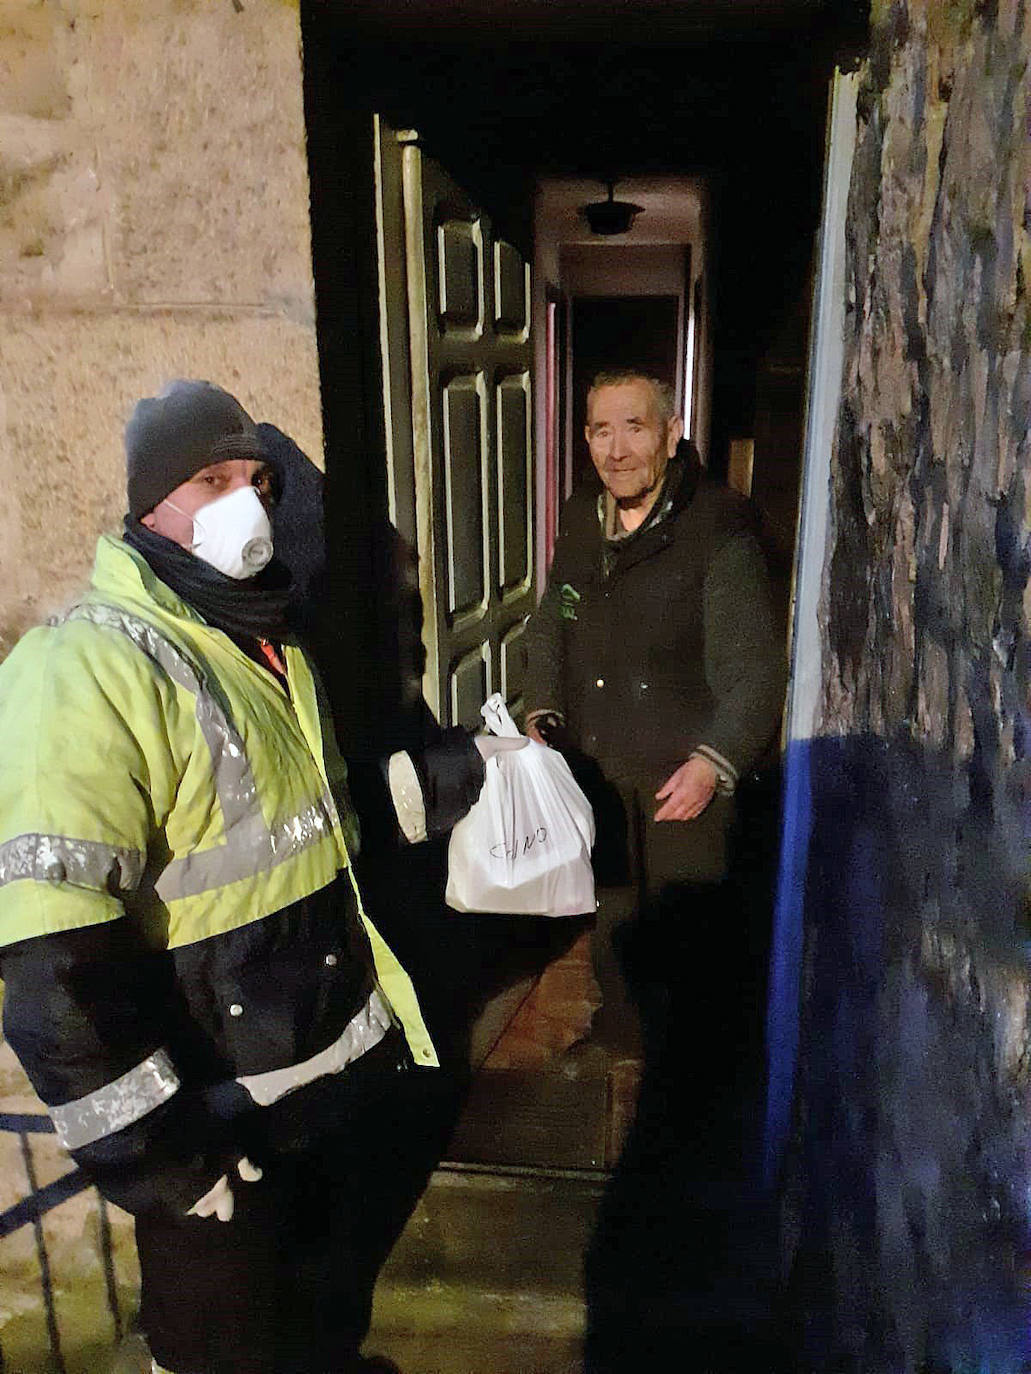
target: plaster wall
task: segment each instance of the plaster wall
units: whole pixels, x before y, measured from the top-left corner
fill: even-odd
[[[665,245],[587,245],[577,244],[563,245],[560,250],[560,270],[563,289],[571,296],[676,295],[682,302],[685,288],[685,244]]]
[[[311,257],[298,4],[267,0],[2,0],[0,27],[0,659],[25,628],[71,601],[86,583],[98,532],[119,527],[124,508],[123,425],[134,402],[176,376],[206,377],[234,392],[257,419],[274,422],[321,464],[322,436]],[[133,1316],[136,1276],[129,1218],[112,1210],[105,1215],[91,1190],[0,1237],[0,1364],[13,1370],[107,1371]],[[0,1042],[0,1216],[73,1168],[53,1137],[33,1128],[19,1135],[11,1122],[43,1121],[43,1110],[7,1047]]]

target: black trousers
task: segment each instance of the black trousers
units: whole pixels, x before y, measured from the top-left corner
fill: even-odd
[[[440,1142],[432,1136],[433,1100],[441,1088],[438,1071],[411,1069],[399,1033],[393,1033],[348,1070],[305,1091],[306,1126],[286,1112],[263,1120],[259,1111],[247,1152],[265,1171],[259,1183],[234,1186],[236,1205],[232,1221],[151,1215],[136,1218],[136,1238],[142,1277],[141,1322],[157,1363],[177,1374],[339,1374],[350,1369],[368,1329],[376,1276],[423,1189],[437,1158]]]

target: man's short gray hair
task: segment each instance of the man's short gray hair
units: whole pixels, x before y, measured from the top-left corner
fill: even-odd
[[[667,425],[675,416],[675,398],[673,388],[667,383],[640,369],[630,367],[600,371],[594,376],[589,387],[587,397],[588,411],[592,394],[603,387],[622,385],[637,381],[644,381],[652,388],[660,418]]]

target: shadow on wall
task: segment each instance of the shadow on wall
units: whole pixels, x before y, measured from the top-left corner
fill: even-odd
[[[1031,1127],[1029,979],[1026,939],[1031,783],[1027,762],[1019,762],[993,785],[974,766],[960,767],[911,743],[860,736],[795,743],[787,766],[807,773],[811,821],[808,862],[798,894],[806,917],[800,984],[800,1046],[793,1122],[783,1180],[783,1257],[790,1279],[786,1320],[792,1346],[804,1353],[803,1368],[825,1374],[838,1370],[947,1371],[990,1369],[993,1374],[1017,1374],[1031,1355],[1028,1288]]]
[[[646,948],[626,949],[650,1041],[638,1114],[603,1204],[587,1261],[590,1373],[678,1365],[686,1350],[708,1374],[1025,1374],[1031,1366],[1031,991],[1026,938],[1031,772],[1020,762],[992,789],[982,776],[912,744],[859,736],[798,742],[790,748],[786,771],[804,774],[810,841],[794,894],[805,924],[793,978],[777,980],[783,1017],[801,1020],[795,1091],[785,1158],[774,1188],[758,1187],[746,1124],[730,1120],[747,1062],[747,1038],[730,1013],[740,1007],[749,859],[711,911],[695,905],[690,919],[653,924]],[[783,1082],[784,1037],[773,1038],[773,1080]]]

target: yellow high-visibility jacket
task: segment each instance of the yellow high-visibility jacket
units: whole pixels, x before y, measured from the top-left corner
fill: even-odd
[[[288,1097],[295,1110],[311,1085],[339,1072],[401,1025],[417,1066],[437,1062],[410,980],[363,912],[348,855],[358,833],[331,727],[320,708],[316,683],[300,649],[285,648],[289,691],[163,584],[142,557],[117,538],[100,539],[89,596],[65,616],[27,633],[0,667],[0,969],[5,982],[4,1031],[54,1118],[59,1137],[117,1201],[132,1209],[188,1199],[231,1143],[233,1119],[253,1111],[275,1112]]]

